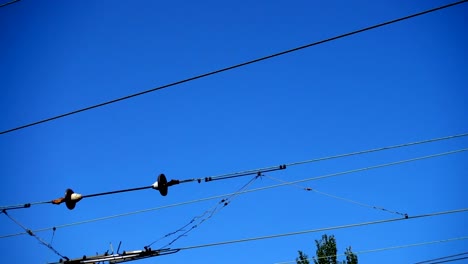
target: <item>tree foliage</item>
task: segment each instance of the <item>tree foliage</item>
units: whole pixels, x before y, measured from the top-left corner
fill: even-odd
[[[358,264],[358,260],[357,255],[352,252],[351,247],[346,248],[345,255],[347,259],[341,262],[337,260],[338,252],[336,242],[334,235],[327,236],[329,235],[324,234],[320,240],[315,240],[316,250],[316,256],[313,257],[314,264]],[[296,264],[310,264],[310,261],[307,255],[303,251],[298,251],[299,255],[296,259]]]
[[[300,257],[296,258],[296,263],[299,264],[310,264],[309,259],[308,261],[308,256],[306,254],[299,250],[298,252],[299,256]]]

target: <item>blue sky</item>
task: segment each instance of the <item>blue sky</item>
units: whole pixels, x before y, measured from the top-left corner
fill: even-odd
[[[466,32],[468,3],[441,11],[269,60],[22,130],[0,135],[1,206],[59,198],[66,188],[87,194],[151,185],[161,172],[171,179],[198,178],[463,133],[467,133],[468,36]],[[23,1],[0,8],[0,88],[0,130],[4,130],[288,49],[445,4],[450,1],[166,1]],[[349,203],[289,186],[240,195],[232,203],[175,244],[174,248],[392,218],[399,216]],[[468,152],[306,183],[308,187],[364,203],[414,215],[467,207],[466,178]],[[122,250],[136,250],[180,227],[216,204],[217,199],[104,221],[57,229],[51,246],[71,258],[103,252],[122,241]],[[39,205],[27,209],[10,211],[11,216],[32,230],[177,203],[233,192],[251,180],[247,177],[207,183],[189,183],[172,187],[165,198],[153,190],[84,199],[71,212],[63,206]],[[357,251],[466,236],[467,213],[333,231],[341,254],[348,245]],[[314,255],[314,239],[320,239],[322,232],[303,235],[183,251],[173,255],[142,260],[137,263],[271,263],[294,260],[298,250]],[[264,174],[286,181],[292,181],[468,147],[467,137],[452,140],[293,167]],[[464,241],[359,255],[360,263],[410,263],[468,251]],[[3,263],[43,263],[57,261],[59,257],[28,235],[0,239]],[[23,231],[3,215],[0,219],[0,236]],[[264,176],[248,188],[257,188],[279,183]],[[36,233],[46,241],[51,242],[52,231]]]

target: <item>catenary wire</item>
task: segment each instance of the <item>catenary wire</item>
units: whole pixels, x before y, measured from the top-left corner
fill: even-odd
[[[391,210],[378,206],[376,206],[360,202],[346,198],[320,191],[314,188],[309,187],[305,187],[301,185],[297,184],[291,184],[296,187],[297,187],[302,190],[307,191],[311,191],[316,193],[322,195],[333,198],[339,200],[354,204],[364,207],[370,208],[376,210],[387,212],[393,214],[404,216],[408,215],[407,214]],[[280,179],[279,179],[266,175],[265,177],[273,180],[278,182],[287,183],[287,181]]]
[[[261,240],[272,239],[282,237],[292,236],[326,231],[342,229],[373,225],[381,224],[385,223],[401,221],[407,221],[412,219],[416,219],[433,217],[443,215],[454,214],[458,213],[467,212],[468,208],[459,209],[423,214],[401,218],[396,218],[381,220],[366,222],[344,225],[329,227],[307,230],[285,233],[263,236],[255,237],[233,240],[218,242],[196,245],[179,248],[177,249],[181,251],[199,248],[202,248],[225,245],[232,244],[248,242]]]
[[[437,263],[441,263],[439,262],[433,262],[436,261],[444,260],[450,258],[459,257],[468,254],[468,252],[464,252],[464,253],[455,254],[447,256],[437,258],[428,260],[415,263],[416,264]]]
[[[0,9],[1,7],[5,7],[5,6],[21,1],[19,0],[15,0],[8,2],[1,4],[0,5]]]
[[[452,238],[440,240],[436,240],[432,241],[416,243],[389,247],[375,249],[365,250],[353,252],[354,254],[359,255],[384,251],[400,249],[413,247],[430,245],[435,244],[451,242],[464,240],[468,239],[468,236],[464,236],[462,237]],[[291,261],[287,261],[277,262],[273,264],[286,264],[295,263],[297,262],[292,260]],[[334,255],[315,258],[317,259],[334,256],[339,257],[345,256],[345,254],[338,254]],[[313,258],[309,258],[308,261],[313,260]],[[416,264],[420,263],[418,262],[419,263],[414,263]]]
[[[164,85],[144,91],[136,93],[115,99],[94,105],[45,119],[31,123],[6,130],[0,132],[0,134],[4,134],[29,127],[48,122],[93,109],[101,107],[139,96],[160,90],[195,80],[217,74],[266,60],[270,59],[301,50],[318,45],[336,40],[385,26],[437,11],[464,3],[468,0],[462,0],[413,14],[381,23],[332,37],[304,45],[280,52],[231,66],[213,71]]]
[[[194,217],[186,224],[180,228],[172,232],[171,232],[147,245],[146,247],[151,247],[155,243],[172,236],[178,233],[182,233],[168,243],[158,249],[163,249],[168,247],[172,245],[177,241],[183,237],[186,237],[188,233],[189,233],[211,218],[218,213],[229,204],[230,204],[233,199],[237,197],[240,193],[244,191],[258,179],[261,176],[259,175],[251,179],[245,184],[235,192],[226,196],[215,205],[209,209],[203,212],[203,214]],[[189,229],[185,230],[189,225],[190,227]]]
[[[411,162],[443,156],[467,151],[468,149],[461,149],[458,150],[446,152],[425,156],[393,162],[362,168],[318,176],[289,182],[257,188],[237,193],[239,194],[250,193],[284,186],[297,184],[299,183],[344,175],[359,172],[388,167]],[[198,199],[179,203],[152,208],[126,213],[103,217],[72,223],[34,230],[34,232],[41,232],[51,230],[54,228],[63,228],[100,221],[108,220],[126,216],[169,208],[216,199],[228,196],[235,193],[225,194]],[[0,236],[0,239],[10,237],[27,234],[23,232],[21,233],[11,234]]]
[[[431,262],[428,264],[436,264],[445,263],[457,261],[461,260],[468,259],[468,257],[461,257],[459,258],[450,259],[446,260],[443,260],[435,262]]]
[[[288,163],[278,166],[273,166],[225,174],[202,178],[196,178],[181,180],[180,183],[191,182],[196,181],[200,182],[204,180],[206,181],[210,181],[222,179],[227,179],[236,177],[247,176],[260,173],[284,169],[288,167],[306,164],[347,157],[366,154],[381,151],[423,144],[452,139],[464,137],[468,136],[468,133],[464,133],[453,135],[425,140],[395,145],[383,147],[360,151],[318,158],[295,162]],[[0,207],[0,210],[9,210],[27,208],[31,207],[31,205],[51,203],[53,201],[41,201],[43,202],[28,203],[16,205],[12,205]],[[128,189],[94,194],[88,195],[84,195],[83,198],[90,197],[133,191],[152,188],[152,186],[141,187]]]
[[[48,248],[52,251],[57,255],[63,258],[68,260],[68,258],[60,253],[50,244],[46,242],[34,233],[34,232],[27,228],[19,222],[14,218],[8,214],[6,210],[1,211],[12,221],[26,231],[27,233],[28,234],[36,239],[41,244]]]

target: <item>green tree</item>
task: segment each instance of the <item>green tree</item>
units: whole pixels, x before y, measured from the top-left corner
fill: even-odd
[[[329,236],[324,234],[320,240],[315,240],[316,248],[316,255],[313,259],[314,264],[358,264],[358,260],[357,255],[352,252],[351,247],[346,248],[345,254],[346,260],[341,262],[337,260],[337,253],[338,253],[335,236],[331,235]],[[299,255],[296,259],[296,264],[311,264],[308,257],[303,251],[298,251]]]
[[[299,256],[300,257],[296,258],[296,263],[299,264],[310,264],[309,259],[308,261],[308,256],[306,254],[299,250],[298,252]]]

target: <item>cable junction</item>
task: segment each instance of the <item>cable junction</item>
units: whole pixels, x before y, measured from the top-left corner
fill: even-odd
[[[190,246],[172,249],[170,248],[158,250],[153,250],[147,247],[142,250],[131,251],[120,254],[115,254],[108,256],[99,255],[95,256],[85,256],[81,258],[50,263],[48,264],[71,264],[92,263],[96,263],[100,261],[107,261],[111,264],[140,259],[171,254],[179,252],[179,251],[218,246],[240,243],[271,239],[283,237],[314,233],[332,230],[344,229],[395,222],[402,221],[406,221],[414,219],[427,218],[438,216],[468,212],[468,208],[462,208],[453,210],[436,212],[405,217],[395,218],[351,224],[314,229],[285,233],[256,237],[210,243]],[[445,241],[438,241],[441,242],[448,242],[449,240]],[[454,241],[458,239],[450,239]]]
[[[288,163],[281,165],[262,168],[213,176],[201,178],[194,178],[182,180],[171,180],[168,182],[164,174],[160,174],[157,180],[153,185],[127,189],[106,192],[87,195],[83,195],[76,193],[71,189],[66,189],[64,197],[63,197],[49,201],[45,201],[15,205],[4,206],[0,207],[0,210],[9,210],[30,208],[32,205],[45,204],[58,204],[65,203],[68,209],[72,210],[81,199],[127,192],[137,191],[147,189],[158,189],[162,196],[166,196],[169,187],[174,185],[191,182],[206,182],[229,179],[246,176],[257,175],[268,172],[286,169],[288,167],[301,165],[335,159],[359,155],[405,147],[458,138],[464,137],[468,136],[468,132],[460,134],[442,137],[419,141],[383,147],[360,151],[318,158]]]
[[[46,242],[34,233],[34,232],[27,228],[11,216],[8,214],[6,210],[1,211],[11,220],[16,224],[26,231],[26,233],[35,238],[41,244],[48,248],[52,251],[57,255],[66,260],[70,260],[65,256],[60,253],[54,248],[53,248],[51,244]]]
[[[381,164],[373,166],[327,174],[304,179],[277,184],[244,191],[237,193],[237,195],[271,189],[291,185],[296,185],[300,183],[334,177],[336,177],[354,173],[394,166],[417,161],[459,153],[468,151],[468,148],[446,152],[414,158]],[[73,226],[116,218],[121,217],[158,210],[179,206],[221,198],[231,195],[229,193],[220,195],[189,201],[168,205],[125,213],[103,217],[67,224],[35,230],[34,232],[39,232],[51,230],[54,228],[61,228]],[[4,238],[27,234],[25,233],[17,233],[15,234],[11,234],[0,236],[0,238]]]
[[[216,205],[202,213],[201,215],[196,216],[186,224],[180,228],[175,231],[169,233],[146,246],[146,247],[150,247],[155,243],[179,233],[181,233],[175,238],[173,240],[162,247],[163,248],[170,246],[177,241],[183,237],[185,237],[192,231],[211,218],[225,207],[230,204],[232,200],[241,194],[260,177],[264,175],[259,174],[253,178],[235,192],[228,195],[219,201]],[[189,226],[191,227],[186,230]]]

